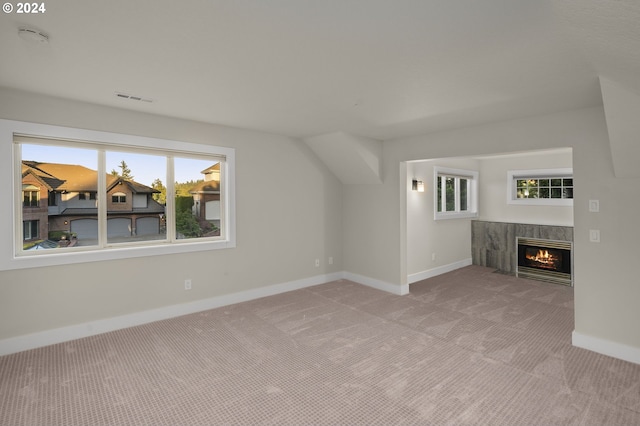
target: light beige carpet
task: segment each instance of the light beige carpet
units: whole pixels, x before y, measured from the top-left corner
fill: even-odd
[[[640,424],[640,366],[571,347],[573,289],[494,273],[485,267],[471,266],[412,285],[410,296],[395,296],[347,281],[339,281],[244,303],[7,356],[0,357],[0,425],[108,425],[303,424],[434,424],[547,425],[551,424],[626,425]]]

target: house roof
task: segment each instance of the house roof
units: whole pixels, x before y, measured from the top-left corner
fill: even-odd
[[[193,187],[189,190],[189,193],[212,193],[210,192],[217,193],[220,191],[220,182],[215,180],[210,181],[205,181],[198,184]]]
[[[44,163],[33,161],[24,160],[22,163],[22,176],[24,177],[28,174],[34,175],[48,187],[48,189],[61,192],[65,191],[70,192],[97,192],[97,171],[88,168],[80,165],[53,163]],[[128,181],[113,175],[107,173],[107,188],[110,189],[120,183],[125,184],[131,189],[133,193],[158,193],[159,191],[147,186],[134,181]]]
[[[205,169],[200,172],[200,173],[205,174],[209,174],[209,173],[217,171],[218,173],[220,170],[220,163],[216,163],[216,164]]]

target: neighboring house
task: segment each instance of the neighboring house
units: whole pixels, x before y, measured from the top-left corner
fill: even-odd
[[[194,216],[202,220],[203,219],[213,224],[219,228],[220,224],[220,162],[200,172],[204,175],[204,181],[193,187],[189,192],[193,197],[194,202],[193,207],[193,212]]]
[[[47,239],[49,231],[67,231],[77,234],[78,240],[98,238],[97,204],[97,171],[78,165],[22,161],[23,202],[23,237],[25,241]],[[145,185],[113,175],[107,175],[107,237],[125,237],[157,234],[161,233],[161,219],[165,212],[165,207],[154,200],[152,196],[159,191]]]

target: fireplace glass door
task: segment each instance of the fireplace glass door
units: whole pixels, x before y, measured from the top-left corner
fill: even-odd
[[[543,240],[517,237],[517,276],[530,278],[567,285],[572,285],[572,243],[565,241]]]

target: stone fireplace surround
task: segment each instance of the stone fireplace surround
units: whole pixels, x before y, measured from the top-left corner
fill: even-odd
[[[517,254],[516,237],[522,237],[563,241],[573,241],[573,227],[561,226],[497,222],[474,220],[471,223],[471,232],[472,264],[494,268],[502,272],[515,275],[517,263]]]

